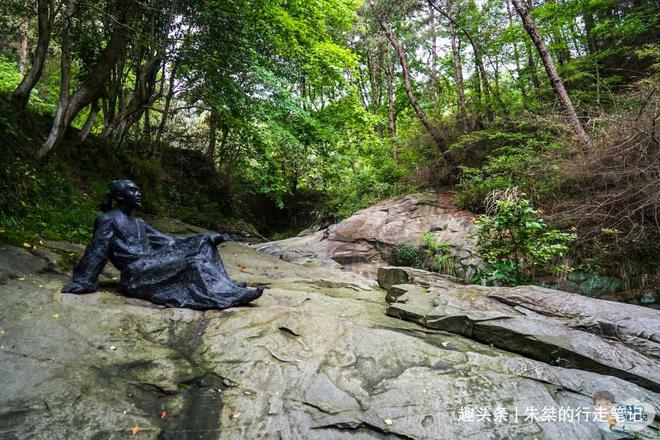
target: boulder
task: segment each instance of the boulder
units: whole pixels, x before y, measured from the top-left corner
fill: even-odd
[[[460,439],[526,438],[549,439],[616,439],[630,436],[600,430],[599,425],[580,416],[563,423],[546,416],[566,409],[593,408],[593,394],[606,389],[620,402],[634,398],[659,408],[660,398],[633,368],[627,376],[612,364],[606,374],[534,359],[522,350],[504,350],[494,340],[482,342],[484,332],[461,330],[459,323],[496,323],[512,319],[539,320],[542,306],[551,314],[578,314],[577,304],[548,299],[536,302],[526,290],[459,287],[450,280],[419,272],[412,277],[414,284],[392,285],[404,293],[387,306],[386,292],[359,275],[331,268],[298,266],[235,243],[224,243],[220,252],[233,279],[266,286],[264,295],[248,307],[206,312],[164,308],[119,294],[116,281],[105,283],[97,293],[79,295],[59,293],[68,277],[59,274],[32,272],[25,279],[13,278],[0,287],[0,439],[128,438],[161,439]],[[579,331],[596,337],[608,333],[616,349],[635,351],[649,362],[655,362],[646,344],[655,343],[652,317],[638,307],[618,311],[594,305],[583,314],[601,323],[600,311],[612,312],[604,318],[616,326],[572,328],[566,323],[562,338]],[[456,316],[453,332],[442,331],[433,323],[450,322]],[[637,433],[640,438],[655,438],[656,426]],[[493,419],[495,411],[507,413],[507,421]],[[538,410],[536,417],[525,412],[530,408]],[[548,348],[550,338],[539,343]],[[525,346],[535,344],[532,335]]]
[[[445,194],[415,194],[400,198],[383,201],[360,211],[339,223],[313,233],[278,241],[259,244],[257,249],[291,262],[317,266],[336,267],[337,263],[344,268],[375,279],[378,267],[388,263],[395,244],[404,243],[418,245],[422,243],[422,236],[426,233],[432,233],[439,242],[451,244],[457,261],[466,261],[466,272],[479,261],[472,257],[473,248],[467,237],[474,229],[472,213],[458,209],[453,203],[450,196]]]

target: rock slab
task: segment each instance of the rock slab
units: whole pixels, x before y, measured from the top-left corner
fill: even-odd
[[[424,281],[422,272],[412,278],[427,283],[399,296],[387,306],[384,291],[357,275],[332,269],[298,266],[230,242],[220,249],[231,277],[267,287],[263,296],[249,307],[207,312],[163,308],[118,294],[116,282],[107,281],[98,293],[79,295],[59,293],[68,277],[59,274],[31,272],[10,279],[0,286],[0,439],[122,439],[129,438],[160,439],[535,439],[615,439],[627,436],[601,431],[596,423],[582,419],[563,424],[548,419],[519,417],[497,422],[492,417],[464,419],[469,409],[505,410],[510,415],[530,407],[557,411],[561,408],[591,407],[594,393],[607,389],[619,400],[635,398],[659,407],[660,396],[648,387],[607,374],[553,365],[486,343],[455,328],[456,334],[433,327],[451,315],[436,308],[454,303],[432,303],[454,284],[445,279]],[[496,323],[524,313],[509,303],[524,303],[532,318],[532,304],[525,302],[524,291],[486,290],[462,301],[492,301],[493,309],[475,307],[466,311],[474,322]],[[627,346],[642,354],[655,335],[646,319],[616,327]],[[657,427],[639,432],[640,438],[655,438]],[[626,316],[640,317],[630,309],[616,316],[620,324]],[[492,294],[507,297],[507,302],[488,297]],[[564,301],[545,305],[559,310]]]

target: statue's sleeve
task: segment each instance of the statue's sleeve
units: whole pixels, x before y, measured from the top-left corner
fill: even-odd
[[[97,279],[107,261],[113,233],[112,219],[108,218],[101,214],[95,221],[93,238],[90,244],[88,245],[82,258],[74,270],[73,275],[73,282],[90,289],[95,290],[97,283]]]
[[[145,222],[145,227],[148,239],[151,246],[155,250],[165,246],[168,246],[174,244],[175,240],[174,238],[159,231],[154,228],[150,225]]]

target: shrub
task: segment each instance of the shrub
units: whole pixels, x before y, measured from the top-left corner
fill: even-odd
[[[430,233],[426,233],[422,238],[423,244],[419,246],[403,243],[395,245],[392,255],[393,259],[393,264],[412,267],[445,274],[455,276],[456,272],[456,264],[454,256],[452,254],[452,246],[446,243],[441,243]]]
[[[524,194],[513,190],[506,192],[494,192],[489,199],[490,216],[482,216],[477,220],[476,243],[477,252],[486,265],[486,269],[477,274],[476,280],[488,284],[513,285],[531,281],[536,276],[548,273],[555,275],[571,270],[562,261],[576,237],[574,233],[565,233],[550,228],[540,216],[541,212],[533,208],[528,200],[524,198]]]

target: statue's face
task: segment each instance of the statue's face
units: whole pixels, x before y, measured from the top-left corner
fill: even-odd
[[[139,208],[142,206],[141,201],[141,193],[139,188],[134,182],[130,182],[123,186],[121,193],[117,197],[118,201],[135,208]]]

